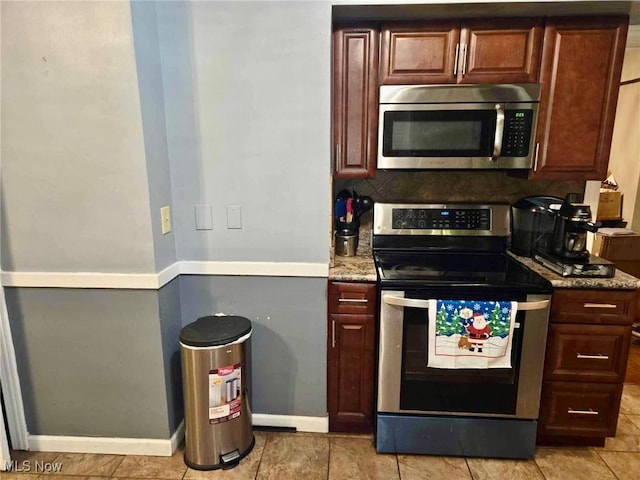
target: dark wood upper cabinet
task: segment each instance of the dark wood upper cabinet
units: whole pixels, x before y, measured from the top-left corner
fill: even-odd
[[[460,44],[464,46],[461,54],[462,64],[458,72],[458,83],[537,83],[539,70],[543,33],[543,24],[542,19],[494,19],[492,20],[464,21],[461,33]]]
[[[537,131],[537,156],[531,178],[586,180],[601,180],[606,177],[628,22],[628,17],[594,17],[590,18],[552,18],[548,20],[545,28],[540,80],[542,86]]]
[[[460,26],[458,20],[448,22],[424,23],[409,23],[387,24],[383,26],[381,35],[382,39],[380,74],[380,84],[418,84],[441,83],[455,83],[456,55],[459,50]]]
[[[369,178],[374,176],[377,140],[378,84],[378,30],[374,28],[338,28],[333,35],[333,122],[334,174],[335,178]]]
[[[408,23],[387,24],[383,26],[380,71],[380,84],[481,83],[529,83],[538,81],[538,76],[543,28],[542,19],[518,19],[509,18],[460,22],[455,21],[428,23]]]

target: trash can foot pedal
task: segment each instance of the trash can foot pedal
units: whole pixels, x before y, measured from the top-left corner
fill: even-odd
[[[239,451],[237,449],[222,455],[220,457],[223,469],[228,469],[233,468],[238,465],[241,458]]]

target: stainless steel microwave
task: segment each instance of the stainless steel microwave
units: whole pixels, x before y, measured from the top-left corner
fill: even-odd
[[[377,167],[381,169],[530,169],[534,163],[535,151],[535,132],[540,92],[539,84],[499,84],[495,85],[443,85],[381,86],[379,93],[379,119]]]

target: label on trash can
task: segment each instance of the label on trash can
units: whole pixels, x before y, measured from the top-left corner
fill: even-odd
[[[209,371],[209,424],[215,424],[229,421],[240,416],[241,412],[242,399],[241,392],[241,364],[237,364],[231,366],[223,367]]]

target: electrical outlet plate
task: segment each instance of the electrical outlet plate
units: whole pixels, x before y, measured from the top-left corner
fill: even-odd
[[[227,213],[227,229],[242,229],[242,221],[241,206],[235,205],[229,205],[226,207]]]
[[[195,224],[196,230],[212,230],[213,228],[212,213],[211,204],[197,204],[194,206],[195,216]]]
[[[171,207],[167,206],[162,207],[160,212],[161,214],[161,221],[162,235],[167,234],[171,232],[171,221],[170,208]]]

